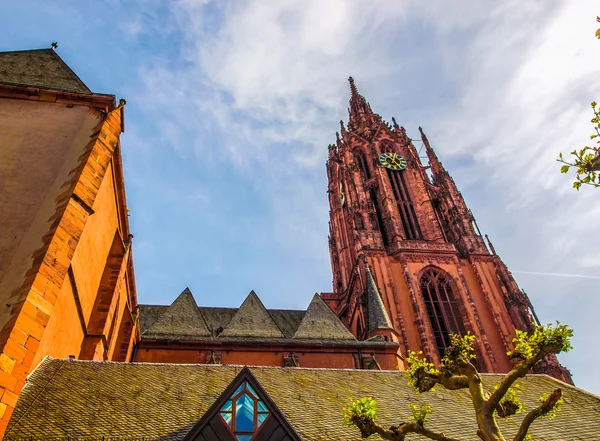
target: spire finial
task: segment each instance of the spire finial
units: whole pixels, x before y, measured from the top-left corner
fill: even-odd
[[[487,241],[490,249],[493,255],[497,255],[496,250],[495,250],[493,245],[487,234],[485,234],[485,238]]]
[[[352,97],[354,97],[359,94],[358,93],[354,80],[352,76],[351,75],[348,79],[350,85]]]
[[[55,42],[52,42],[51,45],[51,49],[55,51],[56,51],[57,47],[58,49],[58,44],[55,40]]]

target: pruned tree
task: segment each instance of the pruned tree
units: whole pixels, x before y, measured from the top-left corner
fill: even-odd
[[[475,411],[475,419],[478,428],[477,435],[484,441],[506,441],[496,421],[496,416],[506,418],[524,410],[523,404],[519,401],[517,380],[527,375],[535,365],[549,355],[569,351],[572,347],[570,342],[573,332],[567,325],[538,325],[531,334],[518,330],[513,340],[514,350],[507,353],[513,364],[512,370],[504,376],[494,389],[486,390],[482,377],[473,363],[475,356],[474,348],[475,336],[469,334],[462,336],[455,334],[451,335],[451,344],[445,352],[439,369],[422,357],[422,353],[408,352],[406,375],[411,386],[419,393],[427,392],[438,385],[450,390],[468,389]],[[440,432],[432,431],[425,427],[428,416],[433,412],[432,407],[424,403],[419,406],[409,404],[412,414],[407,421],[387,429],[377,423],[377,402],[372,398],[367,397],[352,402],[344,411],[344,418],[347,424],[358,428],[363,438],[378,434],[381,438],[393,441],[403,441],[408,434],[415,433],[436,441],[459,441]],[[553,417],[559,409],[562,399],[562,389],[556,389],[551,393],[540,397],[539,404],[525,416],[518,431],[512,439],[516,441],[526,440],[530,426],[536,419],[546,416]]]

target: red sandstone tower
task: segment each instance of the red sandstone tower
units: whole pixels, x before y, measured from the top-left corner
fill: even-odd
[[[385,122],[372,109],[350,78],[351,95],[347,128],[341,121],[341,134],[337,134],[337,142],[329,147],[327,166],[330,213],[330,253],[332,262],[334,293],[322,294],[324,298],[359,340],[371,337],[374,319],[370,306],[374,292],[380,296],[403,354],[410,350],[421,351],[437,364],[449,343],[449,334],[470,332],[477,336],[477,364],[482,372],[506,372],[512,367],[506,354],[511,348],[516,329],[531,330],[535,315],[529,299],[519,287],[489,241],[487,246],[460,192],[436,155],[423,131],[419,128],[429,164],[422,165],[417,150],[403,127]],[[570,373],[555,359],[548,359],[537,370],[571,383]]]

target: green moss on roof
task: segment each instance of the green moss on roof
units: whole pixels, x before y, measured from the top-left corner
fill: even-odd
[[[78,436],[82,437],[137,436],[149,439],[180,440],[203,415],[240,371],[241,366],[90,362],[46,359],[31,375],[20,397],[6,434],[8,440],[32,436]],[[373,396],[380,404],[380,423],[387,426],[406,420],[409,415],[407,404],[426,400],[435,408],[428,427],[466,441],[478,441],[472,407],[466,391],[438,391],[422,395],[415,394],[400,371],[341,370],[262,367],[251,367],[251,371],[297,432],[306,441],[345,440],[360,440],[358,431],[342,424],[342,409],[351,397]],[[532,427],[533,440],[600,440],[600,398],[544,375],[532,375],[521,380],[522,398],[527,408],[532,408],[540,395],[562,386],[565,396],[563,411],[553,420],[537,421]],[[507,438],[512,438],[523,416],[519,414],[508,421],[500,421]],[[501,376],[483,374],[488,387],[495,385]],[[412,436],[412,440],[423,440],[418,436]]]

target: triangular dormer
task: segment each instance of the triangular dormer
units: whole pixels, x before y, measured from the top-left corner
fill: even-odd
[[[192,429],[182,441],[300,441],[301,439],[275,404],[269,397],[248,368],[245,366],[196,425]]]
[[[240,307],[220,335],[220,337],[250,337],[273,338],[284,338],[284,335],[262,303],[254,291],[251,291]]]
[[[296,339],[310,339],[333,340],[356,340],[353,334],[351,334],[331,309],[327,305],[318,294],[315,294],[293,338]]]
[[[189,288],[186,288],[156,321],[152,326],[143,333],[144,338],[148,339],[157,338],[175,338],[179,337],[188,339],[196,337],[200,338],[211,337],[211,333],[206,324],[204,319],[200,313],[197,305]]]

